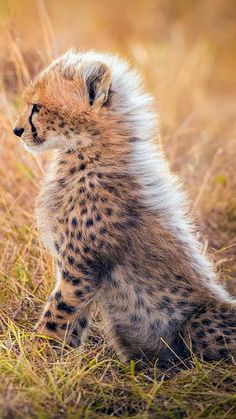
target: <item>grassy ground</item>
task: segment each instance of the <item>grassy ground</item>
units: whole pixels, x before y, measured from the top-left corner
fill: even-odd
[[[194,215],[198,221],[203,240],[215,261],[221,281],[236,295],[236,265],[235,261],[236,205],[235,191],[236,123],[234,104],[236,59],[235,50],[236,30],[234,1],[129,1],[81,1],[8,1],[0,1],[1,36],[0,41],[0,183],[0,369],[0,418],[104,418],[109,417],[162,418],[232,418],[236,418],[236,367],[231,365],[201,363],[193,359],[193,367],[174,376],[169,372],[165,375],[153,367],[138,373],[134,372],[134,365],[123,366],[110,348],[99,323],[99,313],[95,313],[88,341],[82,352],[76,350],[65,353],[58,359],[45,342],[40,344],[31,338],[32,328],[38,318],[41,307],[53,284],[53,262],[39,243],[33,216],[34,201],[48,156],[36,159],[24,152],[11,133],[11,128],[20,106],[20,93],[24,85],[51,57],[73,45],[85,48],[111,49],[125,55],[143,74],[147,87],[157,99],[162,121],[161,140],[174,170],[179,173],[192,198]]]

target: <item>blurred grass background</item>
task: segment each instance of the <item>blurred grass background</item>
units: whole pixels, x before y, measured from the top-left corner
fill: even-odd
[[[194,360],[194,367],[165,382],[154,367],[138,375],[118,362],[99,328],[94,324],[84,355],[71,351],[58,360],[52,352],[45,356],[44,350],[29,338],[32,326],[38,317],[41,306],[53,285],[53,269],[51,260],[38,241],[33,214],[34,202],[44,170],[46,157],[33,157],[24,152],[11,132],[15,117],[21,106],[20,95],[25,84],[53,58],[72,46],[82,49],[89,48],[115,52],[125,57],[142,73],[146,87],[155,97],[157,109],[161,116],[161,141],[174,171],[180,174],[193,202],[193,213],[198,222],[205,245],[215,262],[222,282],[236,295],[235,237],[236,233],[236,169],[236,120],[235,116],[236,70],[236,4],[234,0],[119,0],[66,0],[19,0],[0,0],[0,264],[0,326],[1,330],[0,363],[1,382],[0,417],[37,417],[41,418],[78,417],[92,417],[183,418],[236,418],[235,366],[207,365]]]

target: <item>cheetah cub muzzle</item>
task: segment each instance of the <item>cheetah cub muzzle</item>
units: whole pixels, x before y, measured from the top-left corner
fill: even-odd
[[[205,360],[233,360],[236,354],[236,302],[217,281],[214,271],[206,255],[202,254],[201,247],[188,215],[188,204],[175,176],[171,174],[162,152],[157,143],[158,128],[151,98],[143,92],[138,75],[122,60],[115,56],[91,52],[81,53],[69,51],[40,73],[24,92],[24,107],[15,124],[14,132],[21,140],[26,149],[36,153],[53,148],[53,154],[37,200],[36,213],[38,227],[42,240],[54,259],[56,268],[55,286],[44,308],[38,327],[40,333],[74,347],[79,346],[88,326],[93,303],[97,302],[102,312],[109,340],[123,361],[132,359],[142,362],[153,359],[163,368],[190,358],[192,352]]]

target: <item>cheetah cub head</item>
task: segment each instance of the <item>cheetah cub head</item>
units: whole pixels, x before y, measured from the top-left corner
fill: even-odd
[[[96,133],[96,126],[98,121],[102,119],[107,110],[105,105],[107,101],[111,83],[111,74],[108,65],[91,57],[71,51],[56,60],[47,68],[40,73],[37,77],[25,90],[23,96],[24,106],[22,112],[18,117],[15,123],[13,130],[14,134],[18,136],[27,150],[31,152],[38,152],[50,149],[61,149],[65,151],[91,146],[93,130]]]

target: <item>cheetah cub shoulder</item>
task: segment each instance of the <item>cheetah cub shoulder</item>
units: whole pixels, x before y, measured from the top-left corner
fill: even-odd
[[[75,347],[80,345],[82,337],[88,326],[93,302],[98,302],[103,313],[107,332],[110,342],[123,360],[134,359],[138,361],[155,360],[163,367],[189,357],[192,351],[206,360],[231,359],[236,353],[236,303],[218,283],[208,258],[201,253],[201,248],[189,218],[185,195],[179,186],[178,181],[171,173],[156,140],[158,135],[158,128],[151,98],[142,91],[139,77],[125,62],[115,56],[91,52],[81,53],[69,51],[40,73],[25,91],[24,96],[25,105],[15,124],[14,133],[20,137],[26,149],[32,152],[40,152],[52,148],[54,152],[37,201],[37,215],[38,227],[43,241],[53,257],[57,266],[55,286],[45,307],[38,326],[40,332]]]

